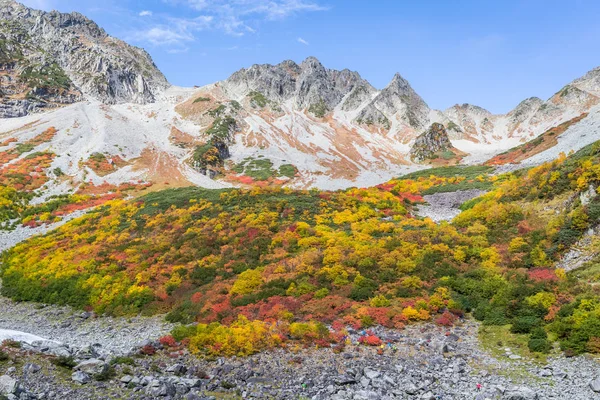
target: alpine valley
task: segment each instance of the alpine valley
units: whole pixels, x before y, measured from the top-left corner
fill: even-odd
[[[436,111],[397,73],[383,89],[375,88],[355,71],[328,69],[315,58],[242,68],[225,80],[202,87],[172,87],[147,52],[110,35],[82,14],[37,11],[12,0],[0,0],[0,301],[0,400],[11,399],[410,399],[600,399],[600,291],[600,67],[567,84],[546,100],[530,97],[502,116],[468,103]]]

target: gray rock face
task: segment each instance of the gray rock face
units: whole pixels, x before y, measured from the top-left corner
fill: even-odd
[[[598,377],[590,382],[589,385],[590,389],[594,392],[596,393],[600,393],[600,377]]]
[[[86,384],[91,382],[91,377],[87,374],[83,372],[79,371],[75,371],[72,375],[71,379],[75,382],[81,384]]]
[[[2,375],[4,376],[0,376],[0,395],[8,396],[9,395],[17,395],[20,389],[18,381],[7,375]]]
[[[502,398],[504,400],[535,400],[539,399],[539,395],[531,389],[527,387],[516,387],[507,391]]]
[[[79,364],[75,367],[75,370],[91,375],[98,375],[106,372],[109,368],[108,364],[101,360],[95,359],[91,359],[83,362]]]
[[[417,137],[410,152],[412,159],[418,162],[430,159],[437,158],[437,154],[452,149],[452,145],[450,141],[444,126],[439,123],[434,123],[427,131]]]
[[[416,129],[422,129],[427,125],[429,118],[429,108],[422,98],[414,91],[408,82],[398,74],[396,74],[390,84],[377,95],[369,105],[362,110],[357,118],[357,121],[372,121],[376,123],[385,117],[389,119],[395,115],[402,121],[408,125]]]
[[[168,86],[167,80],[154,64],[150,56],[144,50],[129,45],[109,35],[92,21],[78,13],[45,12],[31,9],[11,0],[0,0],[0,34],[4,39],[16,44],[0,55],[0,68],[15,71],[9,83],[16,85],[15,79],[22,82],[24,76],[33,79],[29,84],[26,101],[15,101],[7,97],[11,93],[5,93],[0,109],[0,117],[19,116],[42,109],[45,102],[51,106],[71,103],[82,99],[82,94],[109,104],[126,102],[145,103],[154,101],[157,94]],[[36,82],[34,78],[39,75],[43,76]],[[16,62],[20,55],[25,59]],[[34,46],[24,46],[31,42]]]
[[[368,91],[374,90],[368,82],[361,78],[359,74],[346,69],[339,71],[325,68],[315,57],[309,57],[299,65],[292,61],[285,61],[277,65],[255,65],[247,69],[243,69],[235,73],[223,83],[223,88],[233,97],[241,98],[252,92],[259,92],[272,101],[282,103],[292,99],[295,106],[302,109],[322,103],[330,110],[337,106],[347,94],[357,87],[362,86]]]

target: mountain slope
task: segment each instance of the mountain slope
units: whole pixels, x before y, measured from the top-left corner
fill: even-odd
[[[27,77],[52,73],[51,88],[66,91],[73,91],[77,93],[61,102],[66,103],[82,100],[79,91],[87,97],[111,104],[130,102],[141,104],[154,101],[157,94],[168,86],[166,79],[153,63],[151,57],[143,50],[129,45],[118,39],[111,37],[92,21],[78,13],[63,14],[55,11],[46,12],[30,9],[12,0],[0,0],[0,31],[2,47],[9,47],[9,54],[4,53],[2,63],[4,69],[16,70],[14,79],[22,81],[33,89],[39,87]],[[38,108],[27,103],[28,99],[22,99],[20,107],[21,112],[4,112],[5,116],[20,116],[24,112],[34,111]],[[47,93],[33,90],[26,93],[29,97],[40,98],[42,102],[53,102],[53,92]]]
[[[0,117],[18,117],[11,121],[2,118],[0,142],[3,164],[27,165],[26,158],[40,151],[54,154],[45,173],[48,179],[42,191],[53,193],[77,190],[86,182],[98,186],[142,181],[156,186],[197,184],[209,187],[250,184],[332,189],[371,185],[425,167],[410,159],[416,138],[434,123],[443,124],[453,148],[454,161],[470,164],[483,162],[499,154],[528,142],[568,121],[576,122],[551,144],[561,151],[577,150],[583,146],[569,134],[580,125],[585,127],[586,144],[599,135],[596,123],[600,72],[596,69],[566,86],[546,102],[536,98],[526,99],[506,115],[495,115],[480,107],[465,104],[442,111],[430,109],[427,104],[400,74],[396,74],[385,88],[378,90],[354,71],[328,69],[312,56],[300,63],[285,61],[276,65],[255,65],[237,72],[227,79],[198,89],[166,88],[168,84],[146,52],[109,36],[94,23],[77,13],[65,14],[32,10],[10,0],[0,0],[0,78],[4,84],[0,96]],[[52,139],[27,150],[28,141],[50,128],[57,130]],[[542,157],[541,153],[528,161],[528,152],[514,159],[526,164]],[[59,179],[49,172],[57,168],[65,174]],[[44,110],[53,110],[47,113],[25,116]]]

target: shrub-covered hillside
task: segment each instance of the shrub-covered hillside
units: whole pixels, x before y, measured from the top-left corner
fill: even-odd
[[[430,319],[448,325],[468,311],[485,324],[500,325],[512,324],[512,331],[531,334],[530,348],[547,352],[551,340],[558,339],[563,347],[573,352],[600,351],[600,298],[592,286],[553,268],[556,260],[600,218],[600,197],[593,196],[600,182],[600,145],[594,144],[575,154],[526,171],[494,177],[486,167],[439,169],[401,178],[376,187],[335,192],[306,191],[266,188],[214,191],[192,188],[162,191],[131,201],[115,200],[45,236],[34,238],[4,254],[2,261],[3,294],[15,299],[67,304],[117,314],[168,312],[170,321],[203,323],[177,334],[181,337],[190,336],[197,352],[250,353],[253,349],[235,347],[235,335],[242,335],[260,348],[279,344],[284,337],[308,337],[332,340],[319,323],[368,327],[375,324],[399,328],[408,323]],[[413,204],[422,201],[422,194],[471,188],[491,188],[489,193],[463,205],[464,212],[451,223],[436,224],[413,216]]]

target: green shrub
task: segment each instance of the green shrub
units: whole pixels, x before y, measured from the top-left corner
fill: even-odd
[[[552,347],[550,342],[546,339],[533,339],[533,338],[528,341],[528,347],[530,351],[534,352],[545,353],[549,353]]]
[[[308,111],[318,118],[322,118],[326,115],[329,110],[326,103],[325,103],[323,99],[320,99],[318,103],[311,104],[308,109]]]
[[[250,97],[251,106],[254,108],[264,108],[269,102],[267,98],[261,93],[257,91],[253,91],[248,94],[249,99]]]
[[[110,362],[111,365],[128,365],[133,366],[135,365],[135,361],[132,357],[122,356],[119,356],[112,358]]]
[[[540,318],[533,316],[526,316],[524,317],[520,317],[513,320],[510,331],[515,334],[520,333],[529,333],[533,330],[531,329],[541,326],[542,322]]]
[[[51,363],[59,367],[71,370],[72,369],[77,365],[77,364],[72,356],[58,356],[58,357],[51,359]]]

